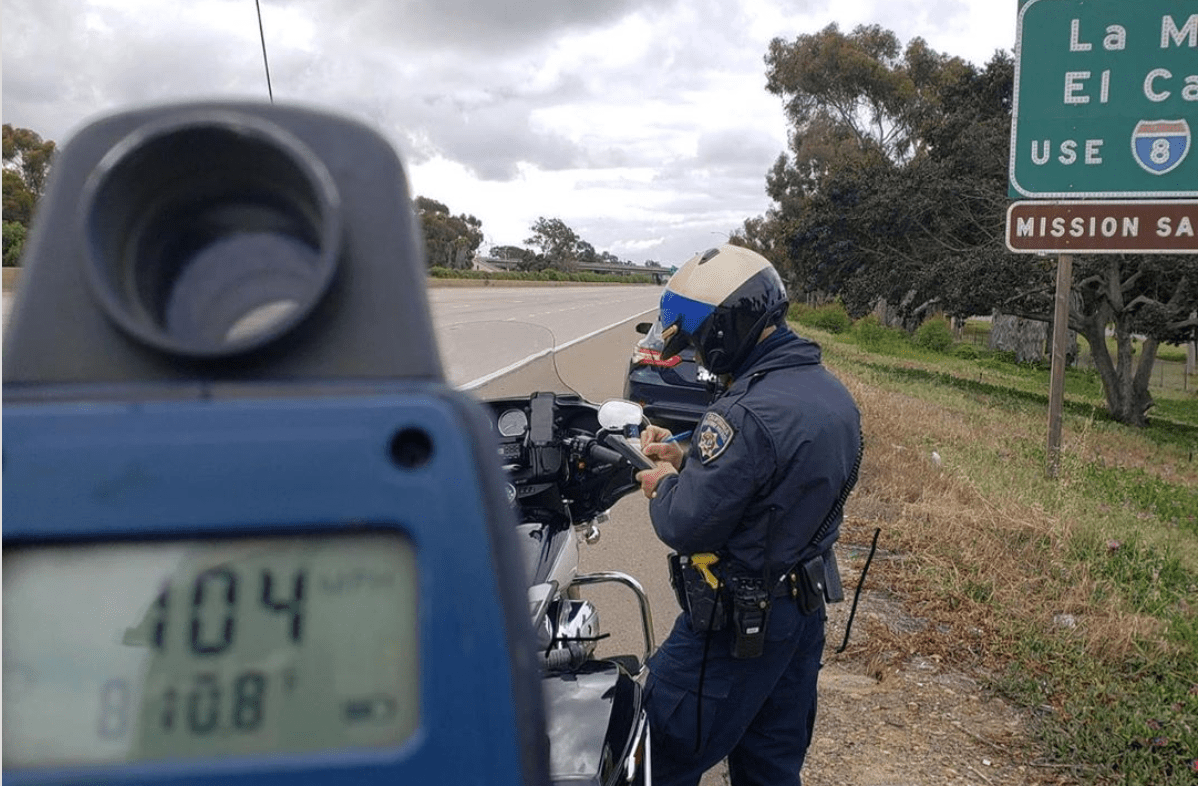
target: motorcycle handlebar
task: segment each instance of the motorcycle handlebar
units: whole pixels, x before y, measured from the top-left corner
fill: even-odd
[[[624,456],[617,451],[603,446],[597,442],[591,442],[587,449],[587,455],[589,459],[605,463],[614,464],[618,464],[625,460]]]
[[[601,433],[598,438],[606,445],[618,453],[638,470],[648,470],[654,468],[654,463],[641,452],[640,448],[632,443],[624,435],[612,432]]]

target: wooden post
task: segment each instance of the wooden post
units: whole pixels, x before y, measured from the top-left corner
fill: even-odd
[[[1064,386],[1068,332],[1069,302],[1072,280],[1072,255],[1063,255],[1058,256],[1058,265],[1056,286],[1048,415],[1047,463],[1046,475],[1054,480],[1059,475],[1060,463]]]
[[[1188,391],[1188,380],[1189,376],[1195,374],[1198,369],[1198,337],[1196,337],[1186,344],[1186,359],[1185,368],[1183,376],[1183,389]],[[1198,311],[1191,312],[1191,319],[1198,319]]]

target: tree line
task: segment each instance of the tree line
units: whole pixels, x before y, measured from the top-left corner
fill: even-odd
[[[524,240],[524,246],[494,245],[488,250],[489,257],[516,262],[517,270],[535,272],[546,270],[571,271],[584,264],[602,264],[633,267],[634,263],[620,258],[608,251],[598,252],[592,244],[584,240],[561,219],[540,217],[530,226],[530,236]],[[428,266],[455,269],[469,269],[484,240],[481,221],[472,215],[464,214],[455,215],[443,202],[417,195],[414,205],[422,227]]]
[[[876,25],[860,26],[845,34],[835,25],[791,40],[773,39],[765,56],[767,90],[782,100],[789,124],[788,146],[765,177],[772,205],[765,215],[747,219],[732,239],[769,257],[795,292],[819,292],[839,298],[854,318],[881,307],[889,323],[913,329],[934,312],[958,318],[1003,313],[1051,323],[1055,288],[1055,260],[1008,252],[1004,240],[1014,68],[1012,56],[999,50],[983,68],[933,50],[919,37],[902,46],[895,34]],[[1160,343],[1180,344],[1195,340],[1198,323],[1198,255],[1076,255],[1068,327],[1086,337],[1112,418],[1127,424],[1145,425],[1152,398],[1147,387]],[[1114,332],[1115,356],[1107,349],[1107,330]],[[1132,349],[1135,335],[1146,337],[1138,351]]]

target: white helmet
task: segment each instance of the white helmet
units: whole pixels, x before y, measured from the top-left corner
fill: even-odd
[[[756,252],[735,245],[724,245],[700,254],[687,261],[669,281],[660,301],[660,316],[665,342],[661,355],[663,360],[675,355],[688,345],[694,346],[700,362],[714,374],[729,374],[736,370],[753,349],[765,327],[783,321],[788,308],[787,294],[781,278],[769,261]]]

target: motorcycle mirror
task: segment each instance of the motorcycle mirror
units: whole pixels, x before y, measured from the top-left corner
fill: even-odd
[[[611,430],[621,430],[627,426],[635,426],[640,425],[643,419],[643,410],[641,406],[629,401],[618,399],[612,399],[605,402],[601,407],[598,414],[599,423],[603,428]]]

